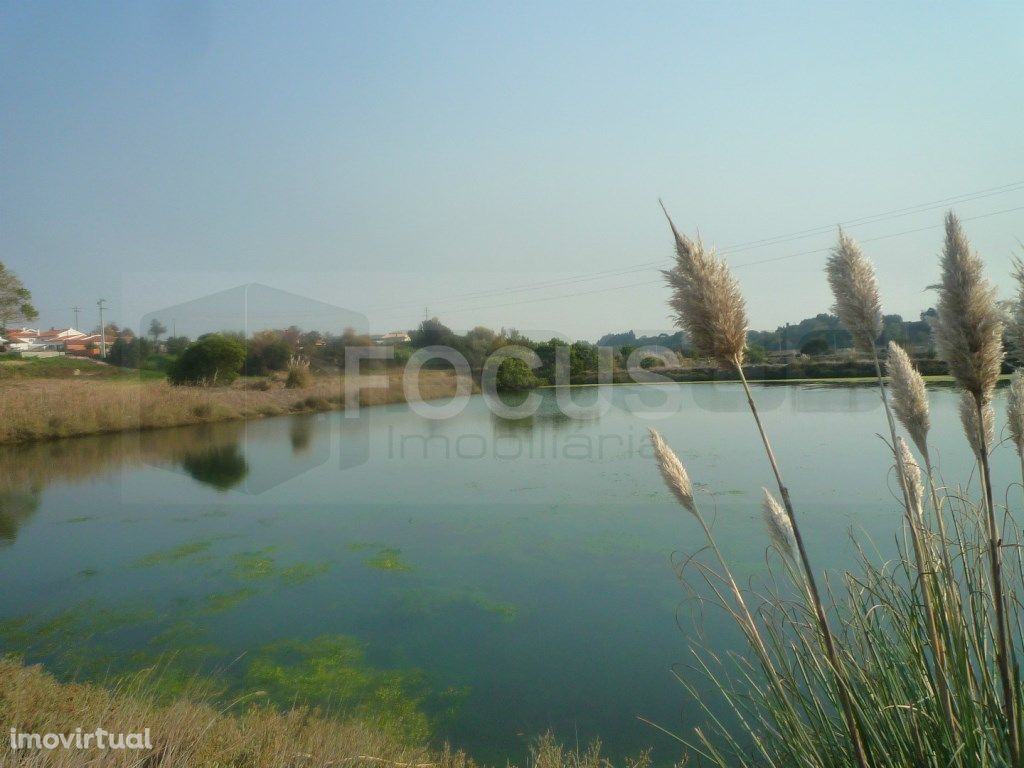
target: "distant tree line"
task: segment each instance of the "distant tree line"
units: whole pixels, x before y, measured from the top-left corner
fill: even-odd
[[[799,351],[813,356],[848,350],[853,347],[851,335],[842,326],[837,316],[829,313],[821,313],[793,324],[788,323],[773,330],[752,330],[748,332],[748,344],[753,356],[752,362],[762,362],[767,351]],[[906,320],[899,314],[883,315],[883,330],[878,342],[879,348],[884,347],[892,340],[907,348],[927,352],[932,346],[929,318],[936,314],[933,308],[921,313],[918,320]],[[646,346],[657,345],[676,351],[686,358],[695,356],[683,332],[661,334],[654,336],[638,336],[632,331],[606,334],[597,344],[627,351]]]
[[[172,337],[160,343],[156,332],[152,338],[120,336],[109,353],[110,362],[128,367],[153,366],[154,359],[160,358],[172,384],[229,384],[239,375],[266,376],[285,371],[291,376],[300,360],[303,371],[326,372],[345,372],[347,348],[379,346],[368,336],[348,328],[337,335],[291,328],[261,330],[248,337],[234,332],[207,334],[190,343],[181,337]],[[409,342],[392,345],[389,360],[362,359],[360,364],[363,369],[404,366],[418,349],[437,346],[453,350],[464,358],[474,376],[479,378],[488,359],[497,353],[497,387],[501,390],[526,389],[554,381],[557,362],[564,355],[569,376],[575,378],[599,369],[598,346],[586,341],[570,342],[557,338],[536,342],[514,330],[493,330],[479,325],[465,333],[457,333],[436,318],[429,318],[409,333]],[[538,367],[531,367],[512,347],[531,349],[539,361]],[[424,361],[424,367],[438,369],[452,367],[445,358],[435,357]]]

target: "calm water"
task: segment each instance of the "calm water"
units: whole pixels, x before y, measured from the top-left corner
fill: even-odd
[[[401,405],[368,410],[356,421],[338,413],[72,440],[4,450],[0,502],[0,649],[17,651],[69,677],[104,679],[160,662],[159,686],[171,692],[194,675],[213,679],[233,692],[260,689],[276,702],[305,700],[359,713],[414,738],[448,739],[484,760],[523,759],[528,738],[549,729],[569,743],[600,736],[613,757],[653,744],[659,762],[680,756],[673,742],[637,719],[639,714],[681,734],[702,722],[698,709],[669,671],[686,676],[696,611],[671,564],[702,546],[698,526],[670,501],[643,439],[648,425],[657,426],[686,462],[723,548],[742,576],[757,576],[766,566],[758,494],[772,479],[736,384],[615,387],[608,412],[564,417],[549,390],[536,416],[523,420],[498,419],[478,396],[455,418],[434,422]],[[849,561],[848,529],[862,530],[889,550],[899,518],[880,434],[886,427],[875,389],[865,387],[786,385],[756,389],[815,562],[833,568]],[[948,479],[964,481],[970,455],[960,436],[953,391],[931,391],[937,463]],[[712,611],[703,617],[704,640],[720,652],[738,646],[734,630]],[[1009,447],[997,449],[994,468],[999,487],[1017,479],[1018,465]],[[595,389],[573,390],[578,401],[594,400]],[[997,428],[1003,428],[1002,397],[997,402]]]

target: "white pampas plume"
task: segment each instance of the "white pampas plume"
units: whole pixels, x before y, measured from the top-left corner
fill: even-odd
[[[961,422],[967,439],[977,459],[981,461],[981,436],[979,432],[978,423],[977,405],[973,395],[964,391],[961,396],[959,409]],[[986,402],[982,407],[982,420],[984,431],[985,445],[989,448],[993,446],[994,428],[994,413],[990,402]]]
[[[910,452],[907,442],[900,436],[897,440],[897,448],[900,458],[897,468],[898,472],[902,469],[903,484],[906,488],[909,502],[911,507],[910,511],[916,520],[920,521],[923,516],[923,495],[924,487],[920,468]]]
[[[1003,323],[996,302],[996,291],[983,276],[983,262],[971,249],[957,217],[951,212],[946,216],[946,239],[941,261],[942,276],[938,289],[937,315],[932,324],[935,341],[940,356],[948,364],[950,373],[962,388],[973,395],[980,402],[988,401],[1000,374],[1003,355],[1002,342]]]
[[[1012,261],[1013,269],[1012,275],[1017,284],[1015,301],[1011,302],[1010,319],[1008,323],[1007,334],[1014,349],[1018,361],[1024,360],[1024,263],[1015,256]]]
[[[832,250],[826,263],[826,273],[835,301],[833,309],[843,325],[851,335],[857,348],[863,352],[873,355],[875,343],[882,330],[882,312],[877,281],[872,264],[863,254],[856,242],[839,229],[839,242]]]
[[[1012,440],[1019,455],[1024,459],[1024,373],[1019,369],[1013,373],[1009,389],[1007,410],[1009,428]]]
[[[930,426],[929,407],[924,380],[913,364],[905,351],[896,342],[890,341],[888,347],[888,357],[887,364],[894,412],[923,456],[927,454],[927,436]]]
[[[651,441],[660,471],[667,485],[683,507],[695,516],[699,516],[694,502],[692,484],[686,471],[680,460],[656,430],[652,428],[649,431]]]
[[[695,242],[680,233],[662,205],[674,236],[677,254],[674,269],[662,271],[672,291],[669,303],[674,312],[677,325],[688,333],[690,340],[701,355],[715,359],[722,368],[731,368],[742,365],[748,324],[745,305],[739,286],[725,262],[703,246],[699,239]]]
[[[781,505],[766,488],[762,488],[764,494],[762,506],[764,517],[769,533],[771,541],[781,554],[792,562],[796,562],[795,542],[793,530],[790,519]]]

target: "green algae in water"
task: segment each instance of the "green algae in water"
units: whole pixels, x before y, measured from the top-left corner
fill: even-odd
[[[443,612],[448,609],[462,605],[467,605],[498,617],[504,622],[511,623],[519,616],[519,608],[514,604],[497,600],[480,589],[472,589],[463,591],[440,589],[426,587],[398,592],[394,596],[402,609],[410,613],[421,615]]]
[[[393,571],[410,571],[414,568],[400,559],[401,553],[401,549],[389,548],[385,548],[378,551],[375,556],[365,561],[368,567],[380,570]]]
[[[288,586],[294,586],[303,584],[328,571],[330,567],[330,563],[325,561],[314,563],[302,563],[283,569],[280,573],[280,578],[283,583]]]
[[[273,577],[276,569],[274,559],[268,554],[276,550],[276,546],[271,546],[258,551],[239,553],[231,557],[235,567],[232,572],[233,577],[240,580],[255,580]]]
[[[491,601],[483,597],[477,598],[475,596],[472,600],[473,604],[484,611],[498,616],[502,621],[511,622],[517,618],[519,610],[517,605],[509,603]]]
[[[113,609],[98,606],[95,601],[89,600],[45,618],[30,614],[8,618],[0,623],[0,644],[5,650],[37,657],[44,656],[69,660],[75,654],[81,654],[89,661],[89,650],[102,640],[125,628],[140,626],[155,621],[156,613],[148,607]]]
[[[228,611],[240,605],[258,594],[256,589],[251,588],[243,588],[230,592],[214,593],[206,596],[205,601],[206,611],[210,613],[219,613]]]
[[[196,639],[205,635],[205,629],[191,619],[182,619],[168,625],[152,636],[148,642],[149,646],[179,648],[196,644]]]
[[[137,567],[150,567],[160,565],[177,563],[185,560],[200,561],[206,561],[206,558],[197,558],[196,556],[208,551],[212,546],[212,540],[200,540],[183,544],[173,549],[155,552],[137,560],[134,564]]]
[[[77,576],[81,578],[90,578],[98,575],[99,571],[93,568],[86,568],[78,572]]]
[[[346,544],[346,549],[352,552],[360,552],[381,547],[382,545],[376,542],[353,542]]]
[[[366,663],[365,646],[353,637],[342,635],[326,635],[306,641],[288,640],[266,645],[254,654],[246,673],[245,683],[248,690],[267,690],[272,702],[286,707],[298,703],[327,706],[346,716],[358,717],[409,743],[421,743],[429,738],[432,728],[423,707],[427,693],[423,671],[416,669],[405,670],[376,668]]]

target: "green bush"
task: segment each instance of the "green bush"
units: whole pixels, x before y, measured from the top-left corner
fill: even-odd
[[[296,363],[289,367],[285,383],[285,388],[303,388],[309,386],[313,378],[309,368],[308,364]]]
[[[496,376],[496,387],[498,391],[515,391],[536,388],[540,382],[526,362],[518,358],[510,357],[501,362],[498,368]]]
[[[186,384],[193,385],[220,386],[231,384],[237,377],[245,360],[246,352],[244,346],[235,340],[219,334],[208,334],[189,345],[168,370],[168,378],[171,383],[178,385]]]

